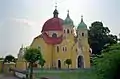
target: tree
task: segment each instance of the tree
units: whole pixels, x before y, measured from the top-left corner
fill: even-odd
[[[97,58],[95,59],[94,64],[95,70],[98,76],[98,79],[120,79],[120,75],[119,77],[120,71],[120,44],[115,44],[111,46],[110,46],[104,50],[102,51],[103,55],[103,57],[101,58]]]
[[[72,60],[70,59],[66,59],[65,62],[68,66],[69,69],[69,65],[73,64],[72,63]]]
[[[92,53],[95,54],[101,54],[101,50],[104,49],[105,46],[110,45],[117,43],[117,36],[115,35],[110,34],[110,31],[108,27],[104,27],[102,22],[101,22],[95,21],[97,22],[93,22],[91,25],[91,26],[88,31],[88,38],[90,46],[92,49]]]
[[[34,78],[33,77],[33,64],[39,60],[43,58],[42,57],[40,50],[33,48],[31,48],[27,49],[27,47],[24,55],[25,60],[28,62],[29,62],[30,72],[30,79]]]
[[[4,60],[4,64],[6,62],[10,63],[11,62],[16,62],[15,57],[11,55],[7,55]]]
[[[42,60],[39,60],[39,63],[41,66],[42,69],[46,61],[44,59],[40,59]]]

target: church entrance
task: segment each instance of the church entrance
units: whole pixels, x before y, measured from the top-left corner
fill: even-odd
[[[84,68],[84,62],[83,59],[84,61],[83,56],[78,56],[78,68]]]
[[[61,68],[61,62],[62,61],[58,60],[58,68]]]

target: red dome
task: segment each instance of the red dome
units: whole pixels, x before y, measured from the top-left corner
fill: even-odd
[[[63,20],[59,18],[54,18],[56,17],[52,18],[46,21],[43,26],[42,31],[42,32],[45,31],[62,31],[63,29],[62,24],[63,26]]]

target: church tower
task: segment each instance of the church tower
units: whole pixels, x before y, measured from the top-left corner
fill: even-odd
[[[74,26],[72,19],[71,20],[69,13],[69,9],[67,15],[67,16],[65,20],[64,19],[63,30],[64,34],[64,38],[69,39],[73,38],[74,34],[74,28],[73,30]]]
[[[83,16],[81,16],[81,21],[78,26],[77,29],[76,33],[77,32],[78,48],[78,50],[81,50],[82,51],[80,57],[78,57],[78,61],[79,60],[84,62],[84,65],[81,65],[85,67],[88,66],[89,69],[89,65],[88,65],[90,62],[90,56],[89,58],[90,53],[89,55],[89,50],[88,37],[88,31],[87,26],[84,22],[83,20]],[[89,63],[85,63],[85,62],[89,62]]]
[[[80,43],[83,45],[86,43],[88,43],[88,31],[87,26],[84,22],[83,20],[83,16],[81,16],[81,21],[78,26],[77,28],[77,32],[78,40],[82,42]]]

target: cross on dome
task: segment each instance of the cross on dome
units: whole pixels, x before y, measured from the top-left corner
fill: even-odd
[[[81,15],[81,22],[83,22],[83,15]]]
[[[57,3],[55,3],[55,9],[57,9]]]
[[[57,3],[55,3],[56,5],[55,4],[55,9],[53,13],[54,14],[54,18],[58,18],[58,13],[59,15],[57,8]]]

